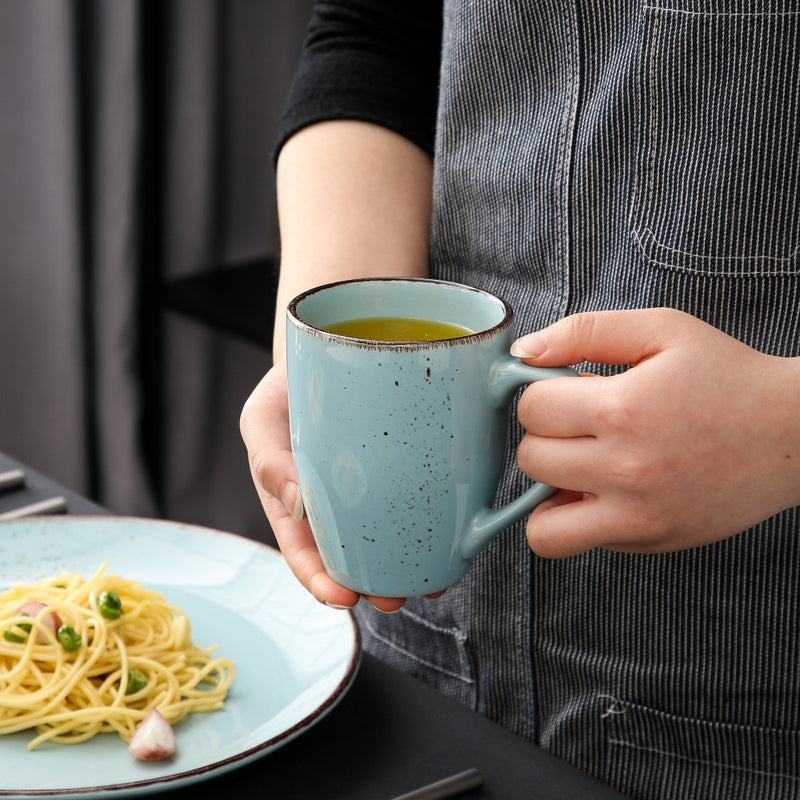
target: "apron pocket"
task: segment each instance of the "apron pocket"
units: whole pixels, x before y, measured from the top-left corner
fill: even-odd
[[[428,683],[444,694],[472,708],[476,706],[476,686],[473,674],[472,661],[464,636],[460,630],[446,621],[427,619],[412,611],[413,598],[399,612],[387,615],[361,603],[354,609],[361,631],[364,650],[383,661]]]
[[[720,797],[729,800],[765,800],[800,796],[800,732],[711,722],[679,717],[620,700],[609,699],[603,716],[610,782],[631,797],[638,798]]]
[[[637,152],[632,195],[631,226],[635,243],[646,262],[660,268],[717,276],[786,275],[800,272],[800,65],[800,12],[795,4],[781,0],[760,4],[737,0],[721,4],[710,0],[681,0],[668,8],[644,7],[642,14],[641,90],[637,119]]]

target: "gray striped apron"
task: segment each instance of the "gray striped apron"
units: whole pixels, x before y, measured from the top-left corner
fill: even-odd
[[[666,306],[684,309],[766,353],[800,356],[800,0],[671,0],[662,7],[633,0],[454,0],[446,3],[432,235],[432,275],[492,289],[512,302],[520,334],[578,310]],[[464,581],[439,600],[410,600],[401,612],[389,616],[358,607],[366,650],[430,683],[634,798],[800,798],[800,543],[796,508],[721,543],[664,555],[627,555],[598,550],[556,562],[532,556],[521,524],[507,530],[479,556]],[[504,503],[525,485],[510,454],[498,500]],[[522,433],[512,418],[507,434],[511,450]]]

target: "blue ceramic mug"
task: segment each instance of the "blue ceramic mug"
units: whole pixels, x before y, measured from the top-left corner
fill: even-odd
[[[464,576],[472,559],[496,534],[529,512],[554,491],[551,487],[536,482],[505,507],[491,508],[503,462],[507,413],[517,388],[542,379],[579,374],[569,368],[536,368],[510,356],[512,310],[504,300],[484,291],[454,283],[422,279],[362,279],[325,285],[297,296],[287,307],[287,363],[291,438],[303,504],[327,572],[338,583],[364,594],[402,597],[427,594],[452,586]],[[389,317],[414,318],[452,323],[474,332],[454,338],[406,341],[387,341],[336,334],[325,329],[344,320]]]

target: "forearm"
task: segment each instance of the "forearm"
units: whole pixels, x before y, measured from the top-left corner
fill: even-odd
[[[281,243],[281,268],[277,300],[273,354],[275,362],[283,358],[285,338],[285,306],[295,295],[313,286],[353,277],[380,276],[427,276],[432,174],[430,156],[408,140],[384,128],[359,121],[338,120],[311,125],[294,135],[282,148],[277,167],[277,193]]]

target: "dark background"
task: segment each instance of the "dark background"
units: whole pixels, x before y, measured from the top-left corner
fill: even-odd
[[[239,411],[248,394],[269,366],[274,286],[279,250],[271,155],[281,105],[295,65],[310,10],[310,0],[5,0],[0,18],[0,148],[0,236],[0,449],[118,513],[161,517],[206,525],[269,541],[271,534],[254,493],[238,428]]]

